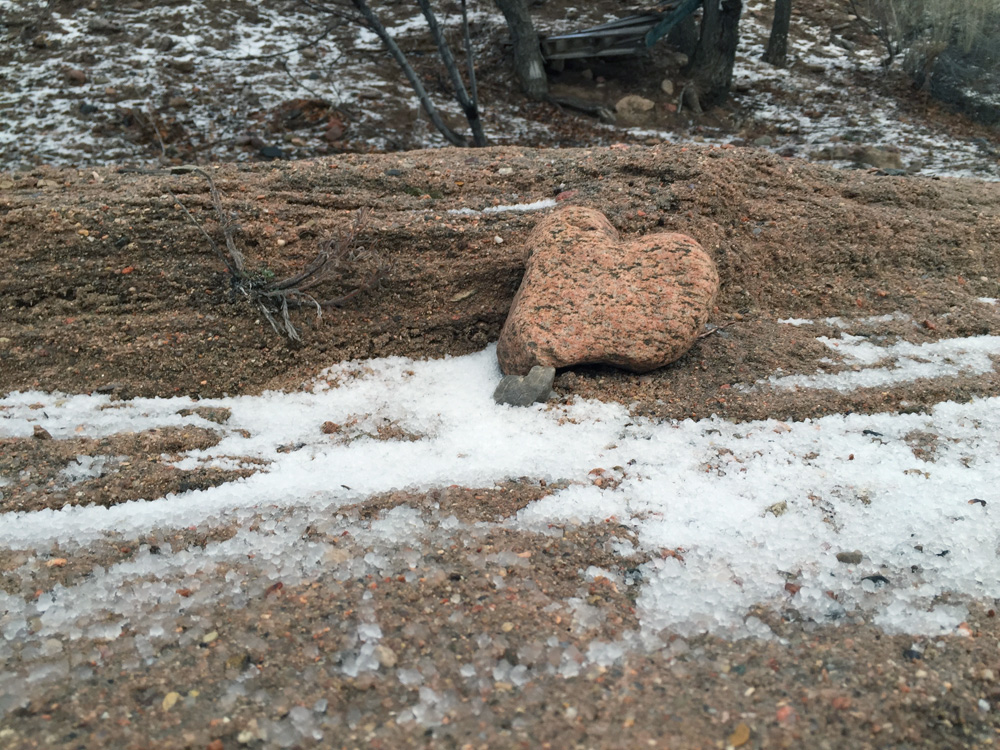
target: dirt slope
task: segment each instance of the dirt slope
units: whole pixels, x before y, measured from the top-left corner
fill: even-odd
[[[781,400],[764,405],[717,397],[719,387],[766,378],[776,367],[811,372],[818,345],[808,333],[775,323],[778,318],[875,315],[900,311],[927,323],[906,335],[915,341],[996,332],[997,316],[976,298],[1000,296],[996,274],[1000,228],[1000,184],[887,176],[867,171],[835,171],[751,149],[692,149],[664,147],[539,151],[514,148],[339,157],[325,161],[215,168],[214,175],[240,227],[237,237],[251,267],[289,276],[306,266],[320,241],[341,232],[359,207],[373,210],[357,241],[391,266],[381,287],[326,313],[320,325],[304,311],[297,316],[304,344],[290,345],[244,304],[232,303],[223,266],[168,193],[169,188],[221,239],[203,178],[109,168],[83,172],[42,170],[0,179],[0,250],[8,271],[0,281],[4,310],[1,389],[87,391],[103,388],[134,395],[249,393],[298,384],[326,365],[342,359],[399,354],[417,357],[467,353],[496,339],[523,268],[522,238],[541,214],[514,212],[464,215],[452,211],[533,202],[562,192],[567,201],[601,208],[625,235],[667,229],[689,233],[714,255],[723,285],[712,323],[733,325],[701,342],[682,362],[642,381],[610,371],[560,379],[566,392],[599,396],[594,377],[628,391],[628,401],[661,401],[665,389],[676,396],[676,404],[658,407],[671,416],[804,416],[831,410],[880,408],[875,394],[860,392],[847,403],[836,400],[805,406]],[[962,383],[955,396],[989,392],[994,383],[990,378]],[[946,395],[917,387],[907,398],[939,400]]]

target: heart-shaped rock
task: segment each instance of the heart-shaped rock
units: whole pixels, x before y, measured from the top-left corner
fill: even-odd
[[[609,364],[641,373],[673,362],[691,347],[708,319],[720,282],[713,261],[695,240],[683,234],[661,233],[624,241],[600,210],[574,206],[561,209],[540,221],[526,239],[529,255],[525,274],[497,343],[497,355],[503,374],[526,374],[535,365],[562,367],[586,363]]]

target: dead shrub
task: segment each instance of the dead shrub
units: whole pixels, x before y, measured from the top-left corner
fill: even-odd
[[[366,221],[368,209],[360,209],[351,225],[335,237],[322,242],[317,256],[298,274],[282,279],[275,279],[273,273],[247,270],[245,256],[235,245],[233,224],[223,207],[220,193],[211,175],[198,167],[185,166],[172,169],[173,174],[196,173],[208,181],[212,203],[225,241],[225,252],[172,191],[168,191],[189,219],[200,231],[227,269],[230,279],[230,296],[235,299],[245,299],[265,317],[275,331],[294,341],[300,341],[301,337],[291,319],[290,308],[311,307],[316,311],[317,319],[321,318],[323,307],[338,307],[363,292],[376,288],[384,277],[387,268],[384,262],[356,244],[357,233]],[[361,282],[348,292],[331,298],[317,296],[315,289],[338,276],[342,279],[347,267],[363,258],[374,259],[374,270]]]

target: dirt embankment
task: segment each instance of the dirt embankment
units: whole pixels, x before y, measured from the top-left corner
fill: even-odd
[[[712,324],[733,324],[700,342],[678,365],[641,379],[596,367],[560,375],[556,386],[566,393],[625,398],[664,416],[800,417],[847,409],[894,407],[870,391],[801,406],[792,395],[762,401],[725,387],[767,377],[776,365],[792,372],[797,361],[810,373],[820,346],[809,332],[775,322],[784,317],[864,316],[903,311],[922,325],[906,329],[910,341],[996,332],[1000,318],[977,298],[1000,296],[1000,184],[885,176],[872,171],[838,172],[753,149],[692,149],[664,146],[552,151],[506,148],[340,157],[322,161],[250,166],[226,165],[213,170],[250,270],[278,277],[295,274],[314,257],[319,242],[340,232],[360,207],[373,209],[356,242],[390,265],[381,287],[326,312],[319,326],[309,311],[293,313],[304,342],[296,345],[281,337],[245,302],[234,301],[222,263],[175,202],[170,190],[222,242],[205,179],[192,175],[153,174],[120,168],[34,172],[0,177],[0,251],[7,270],[0,282],[0,390],[113,391],[121,395],[231,394],[294,386],[336,360],[397,354],[420,357],[467,353],[496,339],[523,269],[523,239],[540,212],[455,213],[526,203],[556,196],[602,209],[624,234],[672,230],[689,233],[713,253],[723,285]],[[907,397],[918,402],[995,391],[992,376],[970,381],[957,378],[955,394],[918,383]],[[335,297],[365,272],[363,266],[319,293]]]

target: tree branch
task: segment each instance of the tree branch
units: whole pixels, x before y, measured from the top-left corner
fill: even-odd
[[[464,138],[456,133],[444,123],[438,110],[431,100],[419,77],[409,64],[404,54],[394,40],[368,5],[366,0],[351,0],[356,9],[361,13],[369,27],[379,37],[383,44],[400,66],[414,90],[417,94],[425,111],[435,126],[450,143],[456,146],[464,147],[468,145]]]
[[[428,0],[417,0],[428,26],[432,37],[437,45],[440,57],[451,79],[456,98],[461,106],[473,132],[475,146],[486,146],[487,144],[476,104],[469,97],[454,57],[442,32]]]

